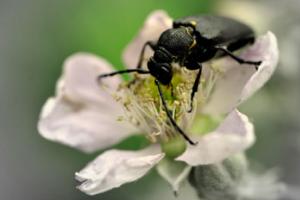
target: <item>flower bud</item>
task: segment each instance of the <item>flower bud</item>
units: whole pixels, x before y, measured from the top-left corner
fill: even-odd
[[[201,199],[210,200],[234,200],[239,199],[239,195],[236,191],[236,187],[237,183],[241,181],[243,175],[247,168],[247,163],[243,155],[238,155],[231,158],[225,160],[221,163],[208,165],[204,165],[198,166],[193,168],[190,174],[189,179],[190,182],[195,189],[198,195]]]

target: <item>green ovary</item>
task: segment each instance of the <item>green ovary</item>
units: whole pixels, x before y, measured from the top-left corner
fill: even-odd
[[[176,137],[174,137],[169,140],[170,141],[160,143],[162,151],[166,154],[167,157],[171,158],[175,158],[182,154],[186,149],[186,145],[187,145],[186,141],[180,136]]]

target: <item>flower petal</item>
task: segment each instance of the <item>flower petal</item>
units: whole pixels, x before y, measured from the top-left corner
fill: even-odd
[[[154,145],[140,151],[133,151],[111,150],[105,152],[89,164],[82,170],[76,174],[76,179],[82,183],[78,187],[81,191],[86,193],[92,195],[98,194],[120,186],[126,183],[135,181],[143,176],[155,165],[164,157],[164,154],[160,152],[159,146],[154,146]]]
[[[91,54],[85,53],[78,53],[65,60],[64,66],[63,78],[65,86],[63,93],[73,100],[85,102],[86,101],[94,103],[104,103],[110,105],[114,107],[116,103],[111,104],[108,100],[113,100],[109,92],[110,91],[115,91],[118,86],[121,82],[120,76],[115,76],[107,78],[102,80],[103,85],[101,89],[101,87],[97,81],[97,76],[104,73],[108,73],[114,71],[114,68],[105,60],[101,58]],[[104,86],[107,87],[104,91]]]
[[[175,160],[183,161],[190,165],[194,166],[207,164],[211,164],[215,163],[220,162],[225,159],[231,155],[239,152],[244,150],[249,147],[254,143],[255,139],[254,131],[253,126],[249,121],[246,115],[244,115],[236,110],[234,110],[227,116],[223,122],[214,132],[208,133],[204,136],[200,137],[197,140],[195,137],[194,141],[198,141],[198,145],[194,146],[189,145],[186,151],[180,156]]]
[[[246,60],[262,61],[262,63],[257,71],[250,65],[241,65],[232,59],[227,57],[219,60],[215,62],[216,66],[220,66],[220,69],[224,71],[221,76],[217,81],[215,85],[214,90],[210,96],[210,100],[203,109],[203,112],[213,114],[227,113],[236,107],[264,85],[269,79],[273,73],[278,62],[278,53],[277,40],[275,36],[272,32],[268,32],[268,33],[258,38],[254,45],[244,51],[240,56]]]
[[[123,54],[123,58],[125,65],[129,68],[134,68],[137,66],[139,57],[142,49],[144,45],[147,41],[157,41],[162,32],[166,30],[167,29],[172,27],[172,19],[168,16],[166,12],[162,10],[156,10],[149,15],[146,20],[143,27],[137,35],[133,40],[126,48]],[[151,49],[146,49],[144,59],[146,60],[150,57]]]
[[[180,162],[168,159],[169,158],[164,158],[157,166],[157,170],[160,175],[172,186],[173,191],[174,191],[176,195],[183,181],[185,181],[191,170],[191,167],[182,162]]]
[[[112,70],[111,66],[105,61],[93,55],[80,53],[71,57],[66,61],[62,78],[58,81],[57,86],[56,96],[48,99],[42,110],[38,124],[38,129],[41,135],[47,139],[65,144],[79,149],[86,152],[90,152],[107,147],[120,141],[135,131],[128,123],[116,121],[122,113],[122,108],[112,97],[107,91],[116,88],[120,80],[116,78],[106,82],[109,88],[105,90],[97,84],[96,78],[100,73],[107,72]]]
[[[243,89],[239,103],[246,100],[248,98],[259,89],[268,81],[275,70],[278,63],[279,57],[279,51],[278,49],[276,36],[271,32],[268,32],[267,35],[263,36],[265,38],[261,38],[261,42],[256,45],[260,44],[261,47],[257,47],[257,49],[252,48],[244,54],[245,57],[250,59],[254,59],[261,56],[263,61],[263,62],[258,70],[248,81]],[[265,48],[268,47],[269,52],[263,50],[263,48]]]

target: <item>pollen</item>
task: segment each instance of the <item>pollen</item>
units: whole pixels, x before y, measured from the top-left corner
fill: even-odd
[[[170,121],[160,99],[158,90],[155,84],[155,80],[153,76],[134,74],[134,81],[126,84],[120,84],[118,92],[113,97],[122,104],[125,115],[121,120],[126,120],[135,126],[143,132],[146,133],[146,137],[150,142],[164,144],[176,141],[180,138],[185,144],[184,140],[176,130]],[[207,84],[214,82],[214,76],[202,77],[201,82],[196,95],[193,113],[188,113],[187,111],[190,105],[190,97],[194,81],[196,77],[196,72],[194,71],[188,70],[182,67],[173,67],[174,72],[172,80],[172,86],[161,86],[163,95],[172,117],[183,130],[187,130],[190,127],[196,113],[200,106],[204,103],[212,88],[212,84]],[[188,131],[185,133],[189,134]]]

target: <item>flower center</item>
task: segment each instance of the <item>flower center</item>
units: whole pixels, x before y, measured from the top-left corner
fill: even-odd
[[[165,142],[179,135],[171,124],[164,109],[153,77],[149,75],[136,75],[134,81],[128,84],[124,84],[120,86],[120,90],[123,95],[119,97],[124,106],[127,119],[136,126],[146,133],[148,138],[151,142]],[[192,87],[194,74],[183,69],[176,69],[170,86],[162,86],[163,96],[171,113],[174,120],[184,129],[188,126],[188,122],[194,113],[188,115],[186,111],[189,105],[190,88]]]
[[[155,79],[149,75],[142,75],[136,74],[133,82],[120,84],[116,99],[123,104],[125,112],[125,119],[137,127],[142,131],[146,133],[146,137],[153,143],[160,143],[163,150],[164,151],[168,149],[180,149],[184,150],[186,146],[186,142],[182,137],[175,129],[171,123],[163,106],[156,84],[154,83]],[[195,96],[194,101],[194,107],[192,113],[186,112],[190,107],[190,98],[193,85],[196,77],[197,71],[193,71],[183,68],[177,67],[173,67],[173,76],[171,84],[168,86],[161,86],[162,92],[168,108],[173,118],[183,131],[184,130],[187,135],[197,112],[197,111],[206,100],[211,89],[211,85],[207,81],[211,82],[209,75],[206,81],[204,76],[201,77],[201,83]]]

